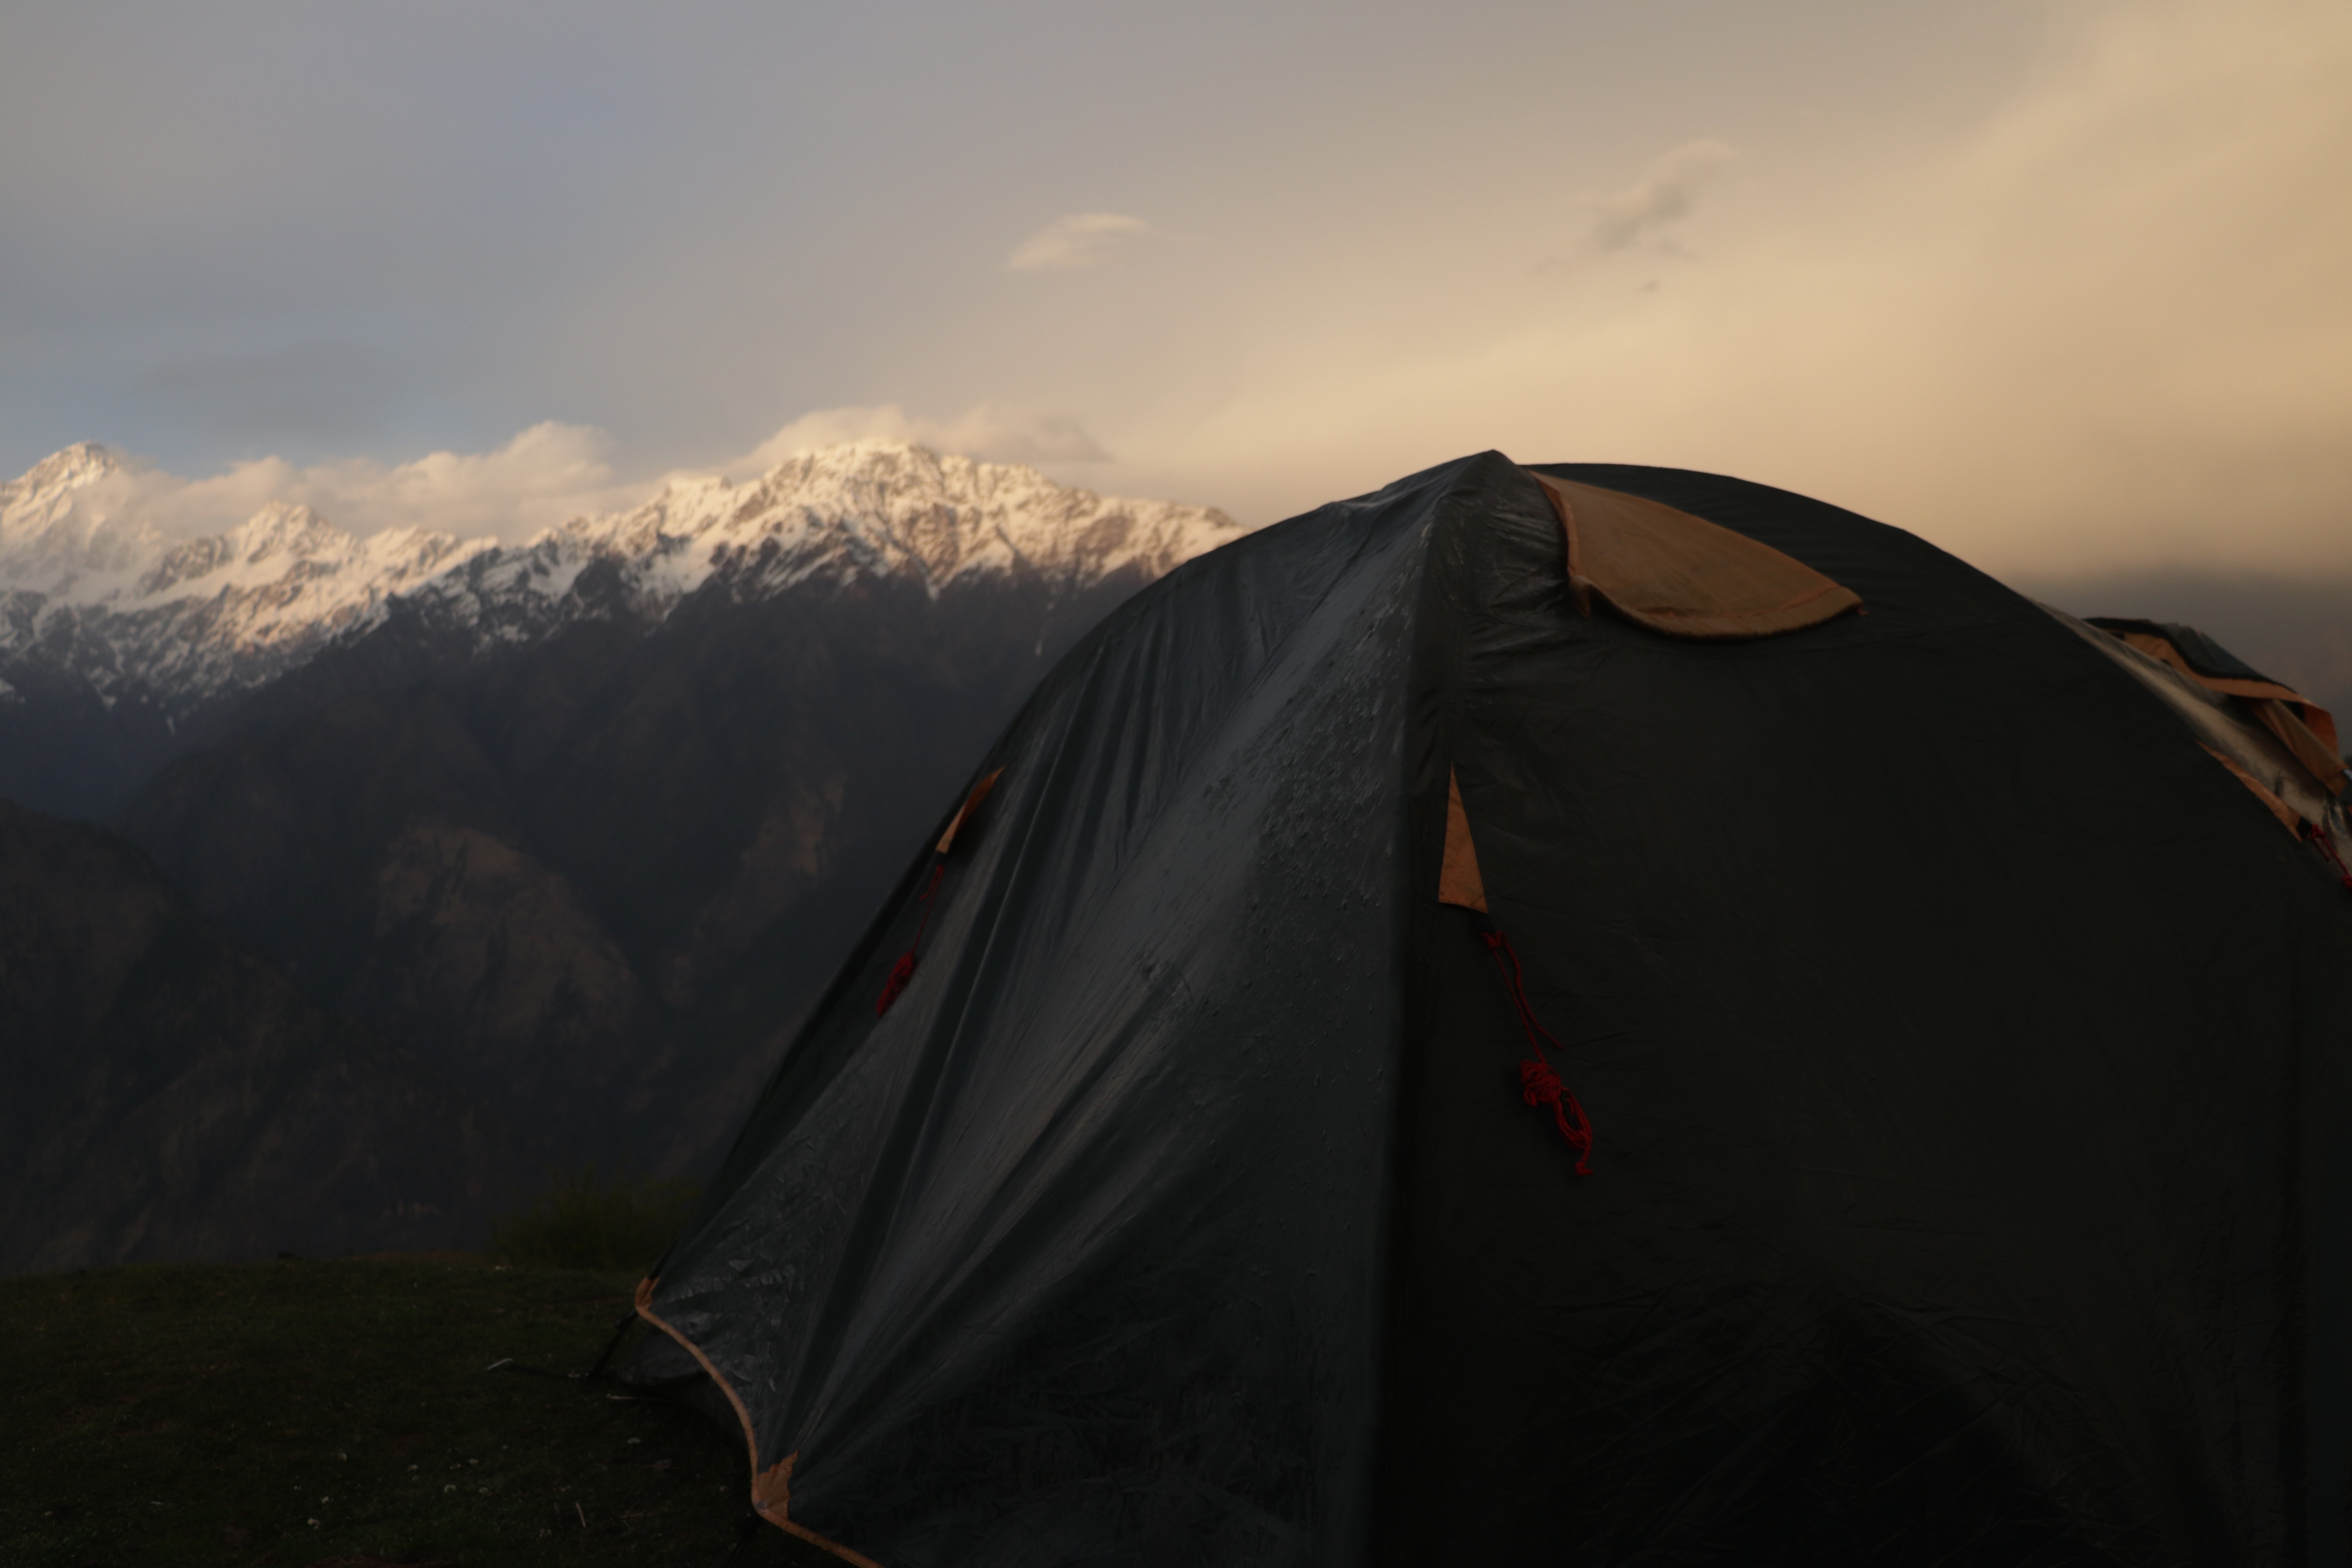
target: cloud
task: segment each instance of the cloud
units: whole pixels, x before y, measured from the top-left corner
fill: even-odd
[[[625,456],[587,455],[631,477],[730,456],[801,409],[782,445],[872,433],[1083,469],[1096,488],[1206,501],[1262,521],[1465,452],[1676,464],[1783,484],[1885,518],[1994,570],[2046,573],[2178,562],[2337,572],[2352,566],[2352,7],[2329,0],[2031,0],[1992,6],[1725,8],[1725,27],[1685,37],[1659,7],[1519,6],[1510,26],[1356,29],[1343,69],[1314,28],[1233,47],[1244,9],[1152,25],[1201,54],[1121,47],[1187,90],[1139,94],[1130,71],[1081,69],[999,17],[969,36],[1004,51],[1005,71],[949,68],[874,137],[837,142],[831,93],[712,92],[707,58],[679,57],[691,106],[806,107],[805,138],[853,160],[772,159],[773,142],[667,111],[658,95],[583,92],[580,119],[462,121],[484,158],[451,164],[401,149],[415,97],[377,79],[386,119],[348,121],[264,87],[297,79],[277,56],[255,91],[206,98],[269,114],[256,147],[309,146],[305,125],[359,127],[369,160],[268,178],[234,201],[191,177],[121,196],[125,227],[89,217],[70,116],[0,146],[13,222],[0,286],[0,420],[24,462],[80,433],[162,447],[183,426],[124,420],[120,391],[169,343],[256,351],[310,337],[383,342],[406,377],[396,413],[429,404],[486,506],[559,510],[598,487],[548,453],[538,489],[482,462],[512,430],[472,411],[536,406],[625,432]],[[641,184],[656,207],[616,227],[594,182],[550,180],[536,149],[597,167],[614,102],[713,152]],[[374,437],[236,445],[242,451],[378,453],[363,486],[330,463],[285,481],[352,489],[377,515],[416,516],[402,448]],[[1079,162],[1123,169],[1122,213],[1063,219],[1014,250],[1003,215],[1067,212],[1071,125],[1090,127]],[[149,127],[106,166],[144,182],[181,121],[135,90],[104,127]],[[1139,295],[1121,283],[1180,242],[1176,216],[1219,235]],[[24,47],[0,53],[0,76],[81,80]],[[1202,117],[1201,68],[1252,70],[1216,88],[1240,111]],[[980,388],[1062,414],[969,413]],[[455,205],[446,169],[506,168]],[[1036,115],[990,117],[1009,79],[1037,100]],[[1415,105],[1411,114],[1355,114],[1367,92]],[[755,50],[843,69],[841,50]],[[1706,267],[1661,264],[1703,234]],[[1528,265],[1549,244],[1573,263],[1547,276]],[[1585,61],[1576,92],[1557,91],[1560,59]],[[976,269],[940,233],[984,242]],[[1052,270],[1126,247],[1095,274]],[[169,447],[192,473],[217,448]],[[727,161],[760,148],[760,181]],[[1699,131],[1741,149],[1728,166]],[[1053,96],[1075,79],[1102,102]]]
[[[492,452],[470,454],[439,451],[394,466],[358,458],[300,467],[275,456],[237,463],[209,478],[190,479],[153,468],[134,468],[93,497],[113,517],[147,523],[169,533],[212,533],[234,527],[273,501],[308,505],[335,524],[361,535],[408,525],[467,537],[492,535],[514,542],[574,516],[631,503],[645,487],[618,484],[608,458],[610,438],[593,428],[548,422],[526,429]]]
[[[1738,156],[1737,150],[1718,141],[1700,139],[1657,158],[1642,180],[1625,190],[1588,203],[1595,216],[1585,240],[1590,250],[1605,254],[1623,250],[1642,241],[1659,239],[1667,228],[1690,214],[1698,188],[1721,167]]]
[[[402,526],[516,543],[574,517],[628,509],[654,495],[667,476],[620,479],[612,465],[612,438],[594,427],[546,422],[530,427],[488,453],[437,451],[398,465],[350,458],[301,466],[275,456],[236,463],[211,476],[193,479],[134,460],[83,493],[78,505],[90,520],[148,526],[173,536],[217,533],[235,527],[272,503],[306,504],[335,525],[362,536]],[[877,439],[916,442],[950,454],[1019,463],[1100,464],[1110,457],[1074,418],[989,401],[945,421],[909,416],[898,405],[821,410],[797,418],[751,452],[716,470],[734,478],[751,478],[801,452],[853,441]]]
[[[1075,419],[1067,416],[987,402],[947,421],[911,417],[898,405],[820,410],[798,417],[741,459],[725,466],[725,471],[741,476],[760,472],[797,453],[850,441],[877,439],[914,442],[947,453],[1000,461],[1032,464],[1100,463],[1110,457]]]
[[[1005,270],[1023,271],[1062,270],[1095,267],[1123,256],[1139,237],[1152,229],[1140,218],[1108,213],[1071,215],[1055,220],[1027,238],[1009,255],[1003,265]]]
[[[2352,8],[2321,0],[2085,0],[2044,12],[2050,31],[2009,92],[1966,124],[1788,173],[1769,167],[1776,199],[1730,211],[1708,242],[1708,265],[1655,294],[1530,279],[1518,293],[1496,281],[1492,316],[1441,335],[1406,309],[1252,374],[1206,409],[1106,428],[1126,463],[1106,481],[1133,494],[1178,486],[1255,521],[1373,487],[1416,467],[1492,447],[1520,459],[1650,463],[1730,473],[1818,496],[1909,530],[1993,572],[2040,574],[2158,566],[2342,573],[2352,555],[2352,205],[2332,198],[2352,177]],[[1674,208],[1667,168],[1619,197],[1602,238],[1654,234]]]

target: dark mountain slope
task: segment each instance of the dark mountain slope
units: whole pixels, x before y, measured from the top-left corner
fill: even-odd
[[[10,1089],[0,1100],[0,1273],[137,1261],[265,1257],[279,1250],[335,1252],[436,1246],[482,1236],[488,1214],[511,1201],[526,1177],[506,1135],[415,1057],[319,1008],[267,960],[202,920],[133,849],[103,833],[0,804],[0,1065]]]
[[[4,677],[9,690],[0,698],[0,797],[41,810],[88,818],[101,816],[126,798],[131,784],[184,749],[184,741],[171,729],[169,716],[137,699],[110,704],[81,672],[55,664],[31,666],[19,659]]]
[[[937,821],[986,742],[1061,650],[1134,588],[1240,531],[1205,508],[1098,497],[1033,473],[883,442],[792,456],[753,481],[679,478],[628,511],[575,520],[520,545],[397,529],[362,540],[298,507],[270,506],[226,533],[198,537],[107,501],[121,463],[97,447],[73,448],[0,489],[0,793],[27,788],[71,816],[112,821],[150,855],[61,868],[12,931],[27,954],[73,926],[52,904],[81,897],[88,941],[19,999],[26,1121],[0,1152],[6,1265],[362,1246],[463,1244],[550,1164],[623,1156],[664,1173],[692,1171],[716,1151],[920,833]],[[105,1002],[97,1021],[59,1022],[81,994]],[[131,956],[89,971],[119,939]]]
[[[902,575],[814,580],[750,598],[709,582],[651,627],[593,619],[510,651],[472,657],[403,617],[257,695],[226,741],[164,769],[117,821],[204,910],[281,961],[312,996],[414,1049],[483,1100],[525,1108],[545,1159],[629,1154],[664,1169],[691,1169],[708,1156],[902,865],[907,847],[941,812],[992,736],[1066,646],[1143,580],[1121,572],[1075,595],[1020,573],[977,575],[933,595]]]

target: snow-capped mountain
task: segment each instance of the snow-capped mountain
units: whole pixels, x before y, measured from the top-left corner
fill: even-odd
[[[189,537],[168,531],[143,517],[133,470],[106,448],[86,444],[58,453],[0,489],[0,680],[31,667],[81,679],[107,704],[131,697],[171,715],[281,674],[340,637],[374,625],[387,601],[416,588],[494,545],[415,529],[392,530],[362,540],[303,507],[274,502],[226,533]]]
[[[414,592],[415,605],[432,622],[475,626],[484,638],[530,639],[581,616],[612,614],[617,605],[640,619],[659,620],[688,595],[712,584],[738,601],[762,598],[810,581],[894,576],[919,584],[933,599],[961,581],[1032,574],[1065,594],[1085,590],[1125,570],[1145,582],[1240,534],[1240,525],[1211,508],[1112,498],[1059,485],[1030,468],[982,463],[902,442],[861,442],[796,456],[747,484],[714,478],[675,479],[654,499],[629,511],[572,521],[513,549],[488,549],[457,562]],[[612,575],[593,597],[579,592],[583,573],[603,565]]]
[[[305,507],[275,503],[224,534],[183,536],[148,518],[135,468],[104,447],[89,443],[58,452],[0,489],[0,706],[16,700],[28,668],[79,679],[108,706],[131,700],[169,719],[272,679],[381,624],[397,602],[479,646],[534,640],[580,617],[621,616],[656,624],[688,596],[714,583],[735,600],[756,599],[806,582],[891,576],[919,583],[933,597],[965,579],[1031,575],[1061,593],[1080,592],[1124,571],[1146,581],[1242,531],[1213,509],[1106,497],[1058,485],[1032,468],[976,462],[903,443],[860,442],[794,457],[751,482],[678,478],[634,510],[577,519],[517,546],[410,528],[360,538]]]

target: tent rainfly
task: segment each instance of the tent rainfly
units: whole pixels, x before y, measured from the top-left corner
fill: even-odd
[[[2071,621],[1898,531],[1785,492],[1695,472],[1600,465],[1524,468],[1488,452],[1267,529],[1192,563],[1133,598],[1058,665],[982,765],[767,1084],[692,1223],[640,1289],[631,1380],[699,1394],[741,1432],[758,1514],[852,1563],[883,1564],[2344,1564],[2352,1544],[2352,897],[2336,736],[2326,713],[2181,626]]]

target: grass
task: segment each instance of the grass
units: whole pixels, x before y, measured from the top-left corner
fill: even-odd
[[[616,1398],[614,1384],[485,1369],[503,1359],[558,1373],[586,1370],[629,1305],[633,1273],[504,1267],[454,1255],[247,1265],[143,1267],[0,1280],[0,1307],[16,1343],[0,1373],[0,1561],[11,1564],[280,1564],[306,1568],[494,1563],[688,1563],[718,1568],[737,1546],[748,1482],[739,1447],[697,1415],[666,1403]],[[762,1525],[736,1562],[838,1568],[837,1560]]]
[[[642,1179],[619,1170],[607,1176],[593,1164],[575,1172],[555,1172],[548,1186],[526,1209],[494,1225],[490,1252],[495,1260],[514,1264],[642,1272],[650,1268],[670,1239],[681,1232],[700,1194],[693,1183]]]

